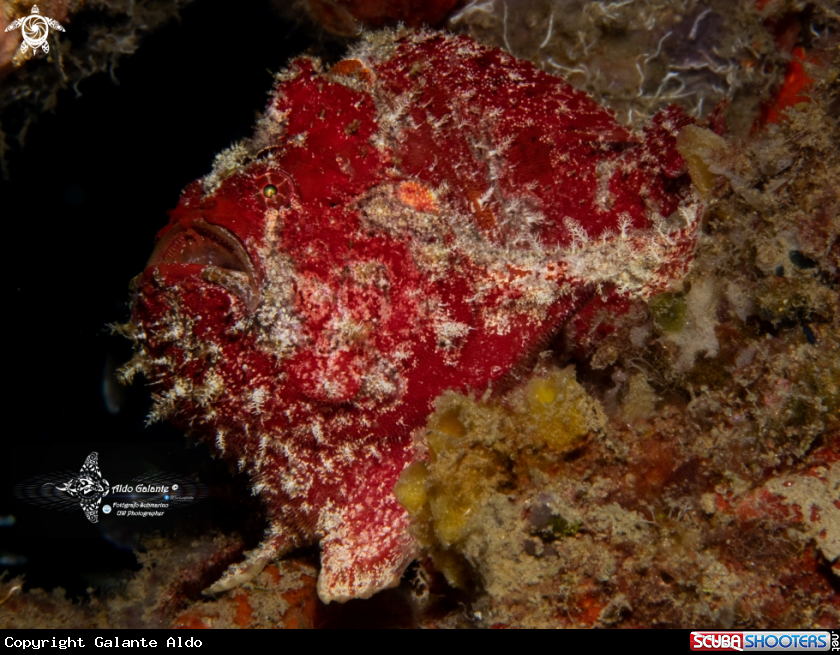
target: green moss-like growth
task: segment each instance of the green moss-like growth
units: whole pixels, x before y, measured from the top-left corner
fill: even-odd
[[[681,293],[675,293],[667,292],[658,295],[652,298],[649,303],[649,307],[653,318],[654,323],[660,332],[671,333],[677,333],[681,331],[685,325],[687,306],[685,295]]]
[[[569,537],[574,535],[579,531],[582,526],[582,522],[578,521],[573,522],[567,521],[563,516],[555,516],[550,519],[549,525],[552,534],[555,538],[564,537]]]

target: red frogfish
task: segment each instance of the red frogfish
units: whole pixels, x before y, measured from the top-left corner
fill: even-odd
[[[134,340],[135,356],[124,368],[126,378],[143,372],[155,393],[151,419],[167,418],[206,441],[216,453],[247,471],[268,512],[264,542],[210,588],[217,593],[247,581],[272,559],[302,545],[321,544],[318,593],[325,602],[367,597],[396,583],[417,553],[406,512],[393,495],[395,482],[414,457],[413,442],[443,391],[497,393],[571,319],[596,302],[600,310],[664,289],[687,272],[694,251],[701,208],[674,142],[681,127],[693,121],[675,108],[660,113],[639,133],[630,132],[585,93],[521,60],[463,37],[422,31],[374,33],[331,68],[308,56],[293,61],[278,77],[270,101],[252,136],[217,156],[211,173],[188,186],[161,233],[145,271],[134,280],[131,320],[124,330]]]

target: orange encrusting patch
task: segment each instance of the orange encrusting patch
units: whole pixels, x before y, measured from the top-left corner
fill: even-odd
[[[253,610],[248,600],[248,596],[247,592],[243,592],[236,595],[235,600],[237,604],[235,617],[233,621],[237,625],[243,628],[248,627],[251,623]]]
[[[279,569],[276,565],[266,567],[265,572],[269,574],[272,579],[272,581],[275,585],[279,583],[281,579],[282,575]]]
[[[497,228],[497,222],[494,213],[487,207],[483,206],[480,201],[481,197],[473,188],[466,188],[465,193],[469,204],[469,208],[476,221],[479,228],[488,236],[494,236]]]
[[[810,89],[815,80],[805,71],[804,62],[809,61],[805,54],[804,48],[797,46],[793,51],[793,59],[789,62],[785,75],[784,81],[773,105],[767,108],[763,124],[770,124],[776,123],[782,118],[784,110],[802,103],[810,103],[810,98],[802,94]]]
[[[408,181],[400,184],[397,191],[399,199],[404,205],[421,212],[434,213],[439,212],[439,206],[433,192],[425,186],[416,182]]]
[[[318,602],[315,579],[309,576],[302,575],[300,579],[304,583],[301,587],[284,592],[281,597],[290,605],[283,616],[283,624],[286,629],[312,629],[315,625],[315,617],[318,606]]]
[[[580,613],[578,617],[580,624],[590,626],[596,622],[605,606],[599,599],[591,595],[587,595],[578,602],[578,606]]]
[[[373,77],[371,71],[367,68],[357,59],[346,59],[338,62],[331,67],[330,74],[340,76],[354,76],[368,83],[373,83]]]
[[[211,627],[197,612],[191,611],[193,612],[185,612],[175,620],[172,627],[176,629],[208,629]]]

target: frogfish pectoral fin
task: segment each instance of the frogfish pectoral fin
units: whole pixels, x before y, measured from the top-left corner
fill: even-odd
[[[378,498],[375,504],[370,496],[359,503],[331,504],[321,512],[320,528],[324,536],[321,543],[321,570],[316,584],[320,599],[326,603],[333,601],[340,602],[358,598],[367,598],[381,590],[397,586],[406,568],[417,555],[417,544],[408,529],[409,515],[392,494]]]
[[[245,559],[241,562],[231,565],[218,580],[201,593],[206,596],[212,596],[241,586],[250,582],[263,571],[266,565],[274,559],[290,551],[296,545],[286,534],[269,531],[261,544],[256,548],[245,553]]]

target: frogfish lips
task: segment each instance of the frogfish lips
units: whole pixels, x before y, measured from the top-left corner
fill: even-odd
[[[259,306],[261,285],[260,275],[243,245],[232,232],[220,226],[198,219],[187,225],[179,223],[166,232],[155,248],[147,264],[146,270],[165,266],[170,273],[179,270],[184,276],[196,272],[204,281],[221,286],[243,302],[250,314]]]

